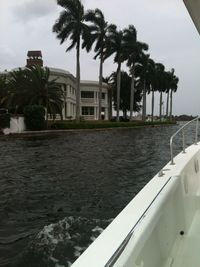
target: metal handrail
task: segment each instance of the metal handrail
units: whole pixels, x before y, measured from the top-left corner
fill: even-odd
[[[198,128],[199,120],[200,116],[197,116],[196,118],[188,122],[184,125],[176,132],[171,136],[170,141],[170,145],[171,161],[171,165],[172,165],[176,164],[174,162],[173,145],[173,140],[176,135],[182,131],[182,145],[183,153],[186,153],[185,148],[186,150],[185,143],[185,130],[186,126],[187,126],[193,122],[196,121],[195,139],[194,143],[196,146],[198,139]]]

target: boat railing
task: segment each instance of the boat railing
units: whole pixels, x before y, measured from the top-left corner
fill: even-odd
[[[199,122],[199,118],[200,118],[198,115],[196,118],[190,121],[185,124],[176,132],[171,136],[170,141],[170,145],[171,161],[171,165],[172,165],[176,164],[174,162],[174,156],[173,145],[174,137],[176,137],[181,131],[182,133],[182,152],[185,153],[186,153],[186,149],[185,134],[185,128],[192,123],[196,121],[196,125],[195,134],[194,144],[197,145],[198,139],[198,134]]]

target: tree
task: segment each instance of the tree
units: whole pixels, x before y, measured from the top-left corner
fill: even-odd
[[[137,41],[137,33],[135,28],[133,25],[129,25],[129,27],[128,28],[124,30],[124,37],[125,47],[124,52],[125,60],[127,60],[127,66],[130,67],[131,81],[130,103],[130,119],[132,119],[133,111],[134,100],[135,90],[135,82],[134,84],[135,78],[135,66],[141,62],[141,59],[144,52],[148,50],[148,45],[144,43],[140,42]]]
[[[113,93],[112,78],[112,73],[110,76],[104,77],[103,78],[103,82],[107,84],[108,88],[108,103],[109,107],[108,109],[109,117],[108,115],[110,121],[112,118],[112,109]]]
[[[130,116],[132,120],[133,110],[134,97],[135,89],[134,83],[135,77],[135,70],[136,64],[139,64],[140,60],[141,59],[144,52],[148,50],[148,45],[144,43],[138,42],[136,42],[135,47],[135,53],[133,50],[133,52],[130,56],[128,60],[128,64],[130,67],[131,76],[132,80],[131,85],[131,94],[130,98],[132,102],[131,101],[130,108]]]
[[[109,41],[109,42],[106,48],[105,54],[105,58],[107,58],[114,54],[114,62],[117,63],[117,101],[116,105],[117,115],[117,121],[119,121],[120,100],[120,94],[121,76],[121,65],[124,60],[123,56],[124,50],[124,31],[120,30],[118,31],[116,26],[110,30],[110,31],[108,35]]]
[[[64,97],[63,92],[61,88],[57,82],[56,83],[57,79],[50,79],[50,71],[48,67],[43,68],[38,66],[32,66],[34,67],[30,67],[25,70],[26,74],[27,81],[27,85],[29,93],[27,94],[29,98],[29,100],[28,104],[31,105],[40,105],[46,108],[46,118],[48,118],[48,113],[53,114],[60,114],[61,118],[62,118],[63,99]]]
[[[8,107],[11,111],[11,112],[18,113],[23,113],[23,110],[26,105],[28,105],[29,101],[29,95],[31,92],[32,91],[28,91],[29,87],[27,83],[29,83],[26,72],[24,69],[19,68],[18,70],[15,70],[9,73],[9,75],[7,79],[8,95],[8,99],[7,103]]]
[[[146,82],[147,94],[152,93],[151,104],[151,120],[153,123],[154,113],[154,94],[157,87],[156,86],[157,82],[156,71],[156,65],[153,59],[149,58],[148,65],[148,70],[146,74]]]
[[[71,44],[67,47],[66,52],[70,51],[74,46],[76,49],[76,121],[79,122],[80,120],[80,53],[81,37],[84,41],[84,45],[82,45],[83,49],[85,47],[88,51],[91,47],[91,31],[89,26],[85,22],[85,14],[84,7],[80,0],[57,0],[57,4],[61,6],[64,10],[61,12],[59,17],[55,23],[53,27],[53,32],[57,33],[57,38],[59,39],[61,44],[62,44],[69,39],[71,40]]]
[[[8,79],[8,87],[10,91],[9,97],[10,99],[10,107],[14,108],[15,112],[23,113],[25,106],[32,105],[38,105],[42,106],[46,108],[46,113],[55,114],[59,113],[62,117],[63,94],[62,90],[58,84],[56,83],[56,79],[50,80],[50,71],[48,67],[43,68],[38,66],[33,66],[28,68],[22,70],[22,69],[17,70],[10,73]]]
[[[147,92],[150,92],[150,85],[151,73],[152,65],[154,64],[153,60],[151,60],[149,55],[143,53],[141,57],[141,64],[137,65],[135,68],[135,73],[139,80],[138,81],[138,86],[142,91],[142,120],[144,121],[146,118],[146,96]]]
[[[121,80],[120,89],[121,87],[120,94],[120,109],[121,111],[122,109],[124,118],[127,118],[127,111],[131,110],[130,109],[130,101],[131,83],[131,78],[128,74],[127,72],[122,71],[121,74]],[[115,71],[112,75],[112,86],[114,102],[115,110],[117,107],[117,74]],[[140,106],[139,103],[141,100],[141,92],[140,90],[136,90],[134,96],[133,95],[134,101],[134,111],[138,111],[140,110]]]
[[[103,72],[104,53],[108,42],[108,32],[109,32],[117,27],[116,26],[111,24],[110,26],[106,20],[105,22],[105,18],[104,15],[100,9],[96,9],[94,10],[90,10],[86,13],[85,18],[86,22],[91,22],[92,24],[90,27],[91,31],[91,35],[92,45],[95,41],[95,46],[94,50],[96,54],[94,58],[95,59],[99,58],[100,60],[99,75],[99,110],[98,119],[101,120],[101,116],[102,104],[101,106],[102,98],[102,92]]]
[[[162,95],[165,90],[166,86],[166,76],[165,67],[164,65],[160,63],[156,63],[156,78],[157,82],[156,83],[157,87],[157,91],[161,92],[160,93],[160,97],[159,112],[159,116],[161,122],[162,114],[162,106],[163,104]]]
[[[7,107],[8,95],[8,90],[7,86],[6,77],[5,75],[1,76],[0,77],[0,108],[5,108]]]
[[[169,102],[170,102],[169,100],[171,88],[173,81],[174,77],[174,73],[175,71],[172,67],[171,71],[168,72],[168,81],[166,90],[167,96],[166,111],[166,118],[170,117],[169,116]]]
[[[173,71],[172,80],[171,78],[171,83],[170,88],[171,86],[170,95],[170,122],[172,119],[172,105],[173,107],[172,100],[173,92],[176,92],[178,88],[178,86],[179,78],[173,73],[176,71]]]

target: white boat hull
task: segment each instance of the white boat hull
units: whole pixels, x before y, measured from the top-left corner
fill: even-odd
[[[199,267],[200,259],[199,247],[200,245],[200,236],[198,232],[200,229],[200,172],[199,168],[200,158],[200,143],[187,148],[185,153],[181,153],[174,159],[175,165],[167,164],[163,170],[163,175],[157,174],[137,195],[93,243],[80,257],[72,266],[75,267],[107,267],[111,266],[120,267],[193,267]]]

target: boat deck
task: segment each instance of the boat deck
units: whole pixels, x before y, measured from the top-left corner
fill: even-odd
[[[194,217],[194,219],[188,233],[180,237],[180,238],[175,245],[173,249],[174,253],[174,255],[170,258],[169,258],[167,263],[166,263],[165,267],[199,267],[200,265],[200,210],[198,211],[197,211]]]

